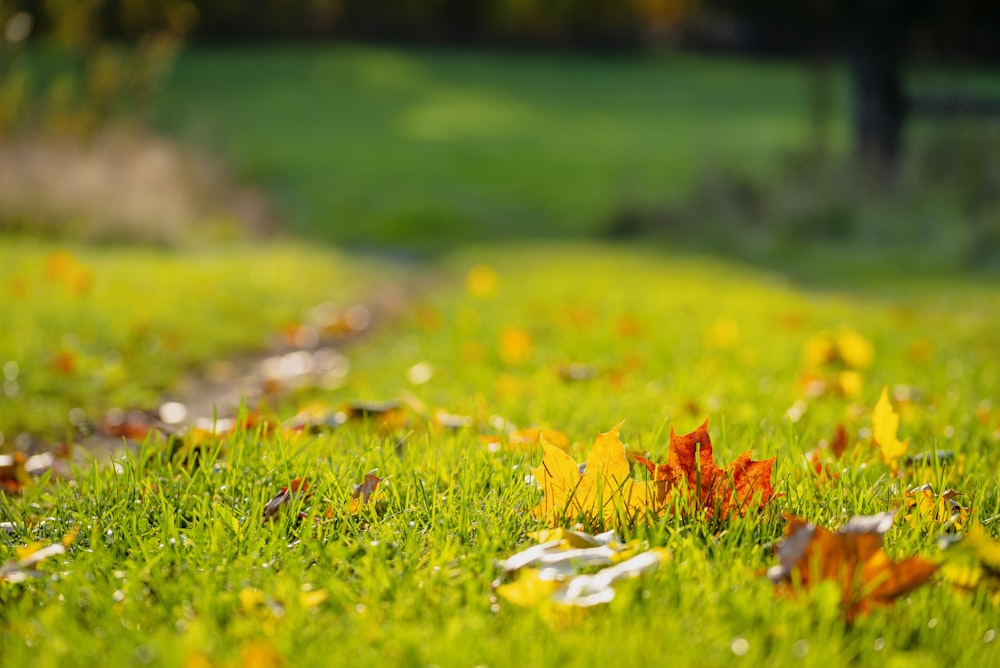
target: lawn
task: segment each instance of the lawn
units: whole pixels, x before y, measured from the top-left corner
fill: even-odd
[[[11,665],[151,664],[173,666],[250,665],[630,665],[665,661],[677,665],[997,665],[995,592],[956,590],[943,576],[847,624],[833,582],[783,597],[765,576],[787,512],[836,530],[852,516],[902,508],[884,542],[893,560],[912,555],[939,560],[938,536],[979,523],[995,538],[1000,505],[996,475],[998,427],[997,284],[981,277],[926,280],[854,275],[849,289],[810,287],[731,263],[632,247],[561,243],[465,248],[429,267],[431,287],[411,299],[403,317],[345,350],[351,370],[340,388],[309,391],[253,416],[253,426],[214,436],[189,432],[177,447],[153,436],[110,464],[78,470],[72,481],[35,480],[19,494],[0,496],[0,562],[24,544],[47,543],[77,531],[67,550],[37,565],[42,577],[0,583],[0,663]],[[546,428],[553,443],[564,433],[570,457],[584,462],[596,436],[620,423],[623,443],[658,462],[666,460],[670,430],[689,433],[707,418],[716,462],[725,466],[747,449],[759,460],[774,457],[774,498],[761,510],[727,518],[668,513],[615,528],[638,549],[665,548],[671,557],[653,572],[618,584],[610,605],[568,610],[547,603],[520,608],[493,586],[504,577],[497,563],[535,542],[527,535],[545,525],[530,512],[543,497],[529,470],[541,461],[541,447],[525,431],[523,444],[506,427]],[[258,300],[234,302],[224,319],[199,316],[169,294],[198,295],[194,287],[154,280],[143,286],[143,305],[172,304],[160,327],[189,327],[205,349],[189,359],[225,356],[237,329],[242,342],[258,339],[315,300],[339,299],[345,287],[317,279],[347,266],[343,257],[299,248],[265,276],[267,250],[251,271],[214,259],[218,280],[237,272]],[[947,449],[952,454],[911,465],[900,459],[898,477],[872,444],[872,412],[885,386],[910,455]],[[63,300],[9,301],[8,321],[34,323],[30,340],[59,340],[68,328]],[[968,515],[908,512],[906,491],[923,483],[957,490]],[[823,454],[825,477],[806,466],[805,456],[840,426],[848,436],[844,455]],[[96,292],[77,306],[77,320],[95,324],[115,311],[110,293]],[[170,253],[140,254],[134,275],[168,275],[181,261]],[[263,521],[267,502],[305,475],[311,495],[294,493],[272,521]],[[352,491],[373,468],[383,480],[369,503],[350,506]],[[387,414],[369,415],[351,401],[403,401]],[[95,289],[106,276],[94,250],[73,253],[93,268]],[[301,278],[284,303],[274,283],[286,271]],[[285,421],[302,408],[319,427],[302,430]],[[634,463],[633,479],[642,480],[646,469]]]
[[[134,247],[63,246],[22,238],[6,238],[0,241],[0,287],[5,295],[0,309],[5,325],[0,335],[0,359],[4,365],[4,398],[0,406],[0,429],[11,444],[18,433],[49,441],[68,427],[68,412],[75,407],[87,409],[92,420],[109,408],[155,408],[166,393],[176,389],[181,376],[221,358],[229,359],[268,348],[283,326],[300,321],[307,310],[330,300],[343,307],[373,297],[380,284],[400,275],[397,269],[359,258],[288,242],[268,246],[248,244],[196,249],[184,253]]]
[[[159,124],[169,131],[215,147],[246,177],[273,192],[296,230],[315,238],[356,245],[385,244],[437,249],[470,240],[524,237],[573,237],[602,231],[622,207],[664,202],[682,196],[706,170],[736,166],[764,173],[774,169],[782,155],[809,145],[808,68],[794,64],[687,57],[532,55],[463,51],[407,50],[356,46],[190,49],[182,54],[167,85],[158,114]],[[830,136],[835,147],[845,144],[844,125],[836,113]]]

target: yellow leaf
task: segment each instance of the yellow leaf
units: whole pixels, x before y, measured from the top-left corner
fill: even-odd
[[[239,591],[238,596],[243,611],[249,613],[253,612],[265,604],[266,598],[264,594],[259,590],[245,587]]]
[[[516,365],[526,363],[531,356],[533,344],[530,333],[523,329],[514,327],[504,327],[500,333],[500,358],[506,365]]]
[[[542,487],[544,498],[534,510],[535,517],[549,521],[554,528],[562,518],[574,520],[582,516],[591,523],[613,524],[620,510],[632,513],[637,506],[633,496],[646,502],[645,483],[637,490],[631,479],[631,472],[624,445],[618,438],[621,423],[609,431],[598,436],[591,450],[584,473],[580,473],[578,465],[567,453],[548,443],[542,436],[543,456],[541,465],[532,471]]]
[[[728,348],[737,344],[740,339],[740,330],[739,323],[734,319],[730,317],[720,317],[714,324],[709,331],[707,336],[707,340],[710,345],[719,348]]]
[[[839,332],[836,339],[836,346],[841,360],[849,367],[853,369],[864,369],[869,367],[873,361],[874,353],[872,344],[866,339],[852,330],[844,329]]]
[[[281,656],[273,644],[266,640],[260,639],[250,641],[242,646],[240,665],[244,668],[282,668],[285,664]]]
[[[836,377],[836,383],[837,389],[842,396],[846,398],[856,398],[861,392],[864,380],[863,376],[860,372],[853,370],[845,370],[839,372]]]
[[[899,424],[899,417],[893,409],[889,401],[887,388],[883,388],[880,398],[874,409],[872,417],[873,431],[873,438],[880,448],[884,461],[895,469],[898,465],[898,460],[907,453],[908,446],[906,442],[898,440],[897,435]]]
[[[970,590],[982,586],[995,591],[1000,590],[1000,544],[991,540],[980,525],[973,525],[965,536],[949,544],[946,548],[940,570],[941,577],[959,587]]]
[[[480,264],[473,267],[468,273],[466,279],[466,283],[468,291],[472,296],[479,298],[486,298],[492,296],[496,291],[498,281],[498,277],[495,271],[489,266]]]
[[[534,511],[536,517],[547,519],[555,526],[559,517],[569,513],[568,503],[576,491],[581,479],[578,464],[564,451],[550,444],[542,437],[543,458],[539,467],[532,469],[532,473],[542,487],[543,498]]]
[[[330,596],[324,589],[315,589],[317,590],[303,591],[299,594],[299,602],[302,607],[307,609],[311,609],[323,603]]]
[[[561,587],[561,582],[551,579],[541,579],[539,569],[527,568],[521,570],[518,580],[499,586],[496,591],[498,595],[510,602],[523,607],[531,607],[550,599],[553,593]]]

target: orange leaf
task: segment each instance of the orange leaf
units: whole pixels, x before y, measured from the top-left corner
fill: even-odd
[[[799,518],[789,516],[783,539],[775,549],[780,564],[768,570],[767,577],[784,589],[799,588],[808,589],[819,581],[830,580],[837,582],[841,590],[841,607],[848,621],[852,621],[858,614],[867,614],[876,605],[885,605],[929,580],[938,566],[918,557],[909,557],[898,562],[891,561],[882,548],[882,536],[892,525],[894,513],[888,512],[872,516],[856,516],[835,533]]]
[[[708,517],[717,516],[726,520],[733,512],[743,516],[751,507],[763,508],[775,495],[771,482],[775,458],[761,461],[751,460],[749,452],[744,452],[724,470],[715,465],[707,420],[693,432],[678,437],[672,427],[667,463],[658,466],[645,458],[636,458],[655,477],[657,502],[665,505],[675,492],[684,502],[688,514],[704,513]]]

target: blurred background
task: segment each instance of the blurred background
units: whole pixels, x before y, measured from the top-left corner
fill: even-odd
[[[767,261],[791,260],[802,247],[934,266],[996,266],[1000,256],[1000,5],[986,0],[758,1],[734,0],[0,0],[0,228],[6,231],[101,241],[137,241],[165,245],[280,234],[353,248],[424,256],[472,242],[530,238],[637,239]]]

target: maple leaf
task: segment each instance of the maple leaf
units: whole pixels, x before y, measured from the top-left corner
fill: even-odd
[[[574,460],[563,450],[548,443],[542,435],[543,458],[541,464],[532,470],[543,491],[543,498],[533,511],[535,517],[549,521],[554,528],[563,520],[582,519],[591,524],[608,525],[623,519],[629,521],[647,510],[656,510],[650,504],[650,486],[645,483],[633,482],[624,444],[618,438],[621,422],[609,431],[598,435],[591,449],[583,472]]]
[[[894,563],[883,551],[882,536],[892,525],[895,513],[887,512],[875,515],[853,517],[838,531],[832,532],[800,518],[788,516],[783,539],[775,549],[779,564],[768,570],[767,576],[778,585],[787,589],[802,588],[807,589],[824,580],[830,580],[839,584],[841,591],[841,608],[850,623],[860,614],[867,614],[874,606],[889,604],[898,597],[927,582],[937,569],[937,565],[915,556]]]
[[[879,446],[885,463],[891,466],[894,471],[898,470],[898,461],[908,450],[908,443],[898,440],[897,434],[900,420],[899,415],[895,413],[889,401],[887,388],[883,387],[880,398],[875,407],[872,416],[873,430],[872,434],[874,442]]]
[[[663,507],[678,494],[687,513],[691,515],[703,513],[709,517],[718,516],[724,520],[734,513],[743,515],[753,507],[762,508],[775,496],[771,481],[775,458],[759,461],[751,460],[749,451],[742,453],[724,470],[715,465],[707,420],[693,432],[680,436],[671,428],[668,458],[665,464],[658,465],[643,457],[636,458],[654,477],[656,485],[656,506]]]

